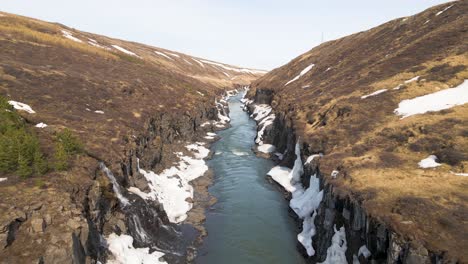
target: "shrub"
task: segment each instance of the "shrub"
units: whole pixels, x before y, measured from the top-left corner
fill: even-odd
[[[446,140],[443,139],[438,137],[432,136],[434,137],[426,137],[419,139],[413,143],[409,144],[409,149],[416,152],[433,152],[448,147]]]
[[[404,144],[407,143],[409,138],[414,136],[414,134],[412,131],[408,130],[405,131],[392,129],[390,128],[384,128],[383,130],[378,133],[378,135],[385,137],[400,144]]]
[[[467,155],[463,153],[463,152],[459,150],[454,148],[448,147],[449,148],[441,149],[435,152],[435,154],[441,162],[454,166],[458,165],[459,164],[464,160],[468,159]]]
[[[356,144],[358,145],[354,145],[351,149],[352,155],[355,157],[361,156],[363,155],[370,149],[368,145],[364,144]]]
[[[450,80],[452,78],[458,73],[466,69],[466,65],[459,65],[453,66],[447,63],[435,66],[429,70],[427,76],[422,77],[428,81],[435,81],[446,82]]]
[[[388,168],[401,166],[401,165],[403,161],[396,155],[390,152],[383,152],[379,154],[379,158],[381,162],[382,163],[380,163],[382,167]]]

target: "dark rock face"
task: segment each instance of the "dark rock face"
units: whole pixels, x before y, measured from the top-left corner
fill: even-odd
[[[122,194],[131,201],[131,206],[122,206],[116,198],[112,190],[112,186],[104,174],[97,170],[94,176],[93,184],[87,189],[83,199],[84,211],[88,224],[86,238],[80,241],[77,235],[73,234],[73,258],[79,264],[84,259],[106,261],[108,252],[103,242],[103,236],[113,232],[119,235],[123,233],[131,235],[134,239],[134,246],[156,248],[166,254],[165,258],[173,263],[184,263],[188,248],[193,241],[186,238],[186,233],[190,234],[196,232],[191,228],[170,223],[165,212],[160,204],[155,201],[147,201],[136,195],[126,192],[129,187],[136,187],[143,191],[149,191],[149,186],[143,175],[138,172],[137,159],[141,167],[154,171],[161,170],[172,164],[174,157],[174,148],[180,147],[185,142],[194,140],[205,132],[200,129],[200,124],[207,120],[216,120],[217,111],[226,111],[225,107],[201,107],[197,113],[187,113],[181,116],[164,114],[157,115],[147,122],[145,132],[128,140],[126,159],[118,162],[118,166],[109,165],[117,181],[121,187]]]
[[[321,181],[321,187],[324,191],[324,195],[315,219],[316,234],[313,238],[313,245],[316,252],[315,256],[308,258],[310,264],[324,261],[334,233],[334,226],[340,227],[344,226],[346,231],[347,249],[346,254],[348,263],[353,263],[353,256],[358,257],[359,248],[365,245],[372,254],[370,258],[366,259],[361,255],[358,259],[362,263],[450,263],[443,260],[443,255],[433,252],[429,252],[426,248],[395,233],[383,222],[368,215],[365,210],[359,203],[348,198],[339,197],[334,191],[333,185],[326,183],[323,176],[320,172],[319,162],[315,160],[305,166],[302,181],[304,186],[308,187],[311,175],[317,175]],[[292,166],[295,158],[294,149],[296,138],[294,128],[286,113],[275,112],[276,118],[272,126],[266,129],[263,137],[265,142],[275,145],[278,151],[285,154],[284,158],[279,164],[283,166]],[[255,103],[266,103],[266,95],[272,97],[271,91],[257,90],[255,96]],[[303,162],[309,155],[317,153],[311,151],[307,143],[302,144],[302,158]],[[305,251],[300,244],[298,246],[306,257]],[[252,113],[252,105],[248,110]],[[302,227],[302,223],[298,221],[298,225]]]
[[[273,96],[273,92],[272,90],[262,89],[263,90],[258,90],[255,95],[255,102],[259,104],[271,104]]]
[[[7,232],[6,245],[3,247],[5,248],[12,244],[14,241],[16,236],[16,232],[19,228],[21,225],[26,219],[21,218],[17,218],[8,225]]]

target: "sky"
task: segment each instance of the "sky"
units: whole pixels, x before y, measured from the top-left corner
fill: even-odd
[[[440,0],[319,0],[151,0],[82,0],[76,1],[54,0],[0,0],[0,10],[53,22],[57,22],[80,30],[151,45],[225,63],[246,67],[269,70],[280,66],[321,43],[322,37],[326,41],[336,39],[354,33],[372,28],[395,18],[412,15],[434,5],[449,2]]]

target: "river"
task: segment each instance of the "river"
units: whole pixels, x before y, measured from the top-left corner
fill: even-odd
[[[242,94],[232,97],[229,101],[230,114],[232,127],[217,134],[222,138],[212,145],[212,150],[215,154],[208,164],[215,174],[213,185],[209,189],[210,193],[219,201],[206,211],[206,226],[208,234],[199,250],[196,263],[200,264],[279,263],[305,263],[304,259],[297,250],[297,241],[296,236],[299,232],[297,225],[288,212],[288,203],[274,185],[267,180],[266,174],[275,164],[270,160],[257,157],[252,150],[256,133],[256,123],[242,110],[240,101]]]

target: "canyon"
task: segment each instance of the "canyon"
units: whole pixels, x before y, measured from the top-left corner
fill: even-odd
[[[26,165],[14,160],[22,169],[11,168],[8,155],[0,154],[0,263],[368,263],[466,263],[468,206],[467,202],[468,132],[468,69],[468,1],[455,1],[433,7],[413,16],[396,19],[366,31],[323,43],[280,67],[269,72],[221,63],[173,51],[85,32],[62,25],[0,12],[0,147],[10,148],[11,131],[22,130],[20,140],[34,139],[34,158]],[[72,148],[63,168],[59,166],[61,146]],[[36,161],[48,162],[44,170]],[[18,149],[18,161],[25,154]]]

